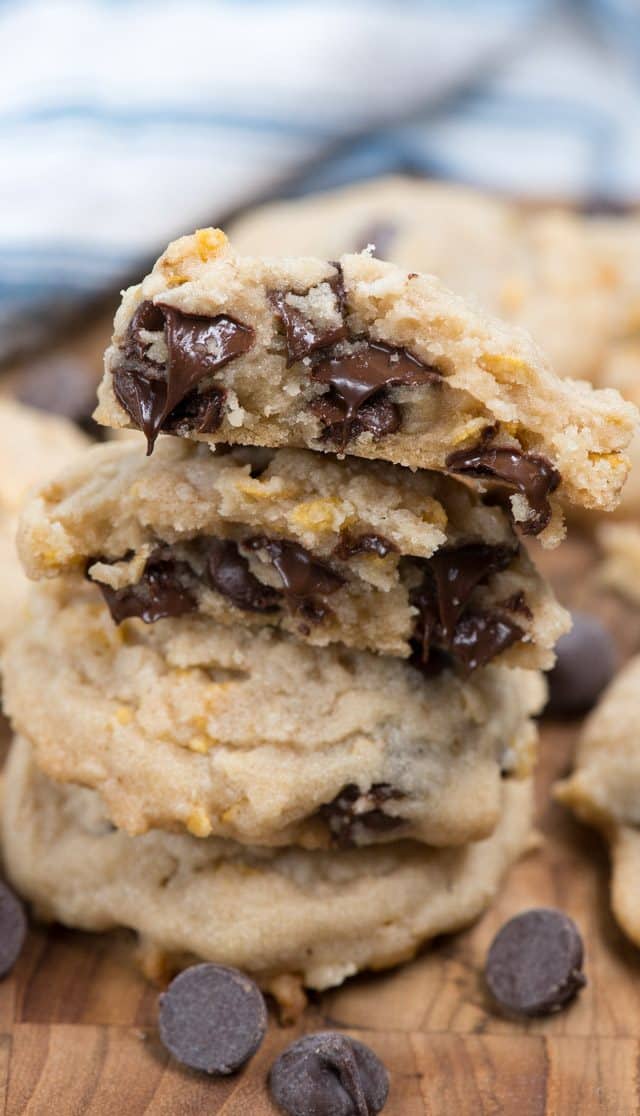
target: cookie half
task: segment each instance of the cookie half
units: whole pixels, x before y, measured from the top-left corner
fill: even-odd
[[[24,513],[18,546],[28,575],[40,579],[80,570],[100,589],[116,623],[136,615],[151,624],[164,617],[200,613],[224,624],[279,628],[317,646],[337,643],[411,659],[429,674],[449,663],[464,674],[495,659],[531,668],[550,668],[557,639],[568,628],[569,619],[531,563],[503,508],[485,506],[473,491],[444,475],[298,450],[260,450],[234,446],[225,453],[176,439],[163,439],[151,458],[137,444],[95,446],[77,465],[40,489]]]
[[[640,739],[638,735],[638,721],[640,717],[640,655],[627,664],[607,690],[599,705],[587,720],[579,742],[574,773],[555,787],[555,797],[569,807],[582,819],[603,832],[610,845],[613,875],[611,894],[613,912],[624,932],[640,946]]]
[[[134,834],[152,827],[185,828],[197,836],[219,835],[254,844],[348,845],[393,840],[407,834],[434,845],[460,844],[489,834],[499,818],[502,780],[527,774],[534,762],[536,733],[530,718],[541,706],[545,689],[537,673],[489,666],[464,681],[449,670],[429,679],[405,661],[334,646],[317,650],[276,631],[225,627],[201,616],[166,619],[149,626],[134,618],[116,627],[98,594],[81,579],[68,577],[33,591],[29,617],[11,641],[4,658],[6,709],[18,730],[32,739],[40,765],[51,777],[98,788],[116,825]]]
[[[337,264],[313,258],[242,257],[235,254],[222,231],[208,229],[172,243],[140,286],[128,290],[118,313],[95,418],[105,425],[143,428],[151,452],[160,431],[195,439],[267,446],[303,446],[453,473],[484,486],[497,486],[522,530],[552,545],[563,536],[561,502],[602,509],[614,508],[629,468],[625,452],[637,421],[637,410],[613,391],[595,392],[588,384],[559,380],[526,333],[492,319],[451,293],[435,277],[402,270],[364,254],[342,256]]]
[[[498,826],[488,839],[456,849],[432,849],[408,840],[380,847],[337,852],[256,849],[213,838],[201,839],[156,831],[135,838],[112,828],[94,791],[54,784],[36,769],[27,741],[15,741],[6,772],[3,825],[3,850],[8,877],[42,917],[87,930],[105,930],[122,925],[138,932],[146,946],[164,954],[172,966],[200,958],[239,967],[268,987],[279,977],[288,976],[314,989],[330,988],[362,969],[380,969],[410,958],[425,940],[460,928],[476,918],[490,902],[507,867],[525,850],[530,830],[532,797],[530,780],[504,784]]]

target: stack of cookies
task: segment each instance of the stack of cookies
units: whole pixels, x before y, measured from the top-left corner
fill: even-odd
[[[34,497],[23,518],[18,545],[29,577],[41,581],[4,659],[5,703],[18,733],[6,772],[4,842],[8,875],[43,915],[92,930],[125,925],[141,934],[149,969],[177,967],[197,956],[241,967],[291,1007],[303,986],[327,988],[363,968],[391,965],[412,955],[427,937],[465,924],[483,909],[528,838],[536,733],[532,720],[545,696],[541,676],[569,619],[527,556],[522,535],[552,547],[564,537],[563,504],[608,509],[619,499],[636,412],[616,394],[557,378],[526,334],[482,315],[428,276],[405,272],[364,252],[338,261],[238,257],[218,230],[202,230],[171,245],[142,284],[125,293],[107,358],[97,417],[105,426],[136,428],[146,437],[94,448]]]

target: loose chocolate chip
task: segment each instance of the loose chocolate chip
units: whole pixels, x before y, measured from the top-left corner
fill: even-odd
[[[275,310],[276,315],[284,327],[287,352],[287,367],[309,356],[314,352],[331,347],[347,337],[348,331],[344,320],[338,325],[328,327],[318,325],[298,308],[287,301],[289,295],[294,295],[295,291],[279,290],[269,292],[269,298]],[[327,281],[335,294],[338,312],[343,315],[344,291],[341,269]],[[304,297],[311,292],[306,291]]]
[[[551,509],[548,498],[559,486],[562,477],[556,468],[542,455],[526,452],[510,447],[492,447],[481,444],[471,449],[458,451],[449,455],[445,466],[452,472],[476,478],[488,477],[517,491],[524,495],[532,510],[532,515],[519,527],[524,534],[539,534],[547,525],[551,516]]]
[[[324,598],[335,592],[345,583],[345,579],[326,563],[316,558],[302,546],[291,541],[272,539],[265,536],[259,536],[247,540],[245,545],[251,549],[264,551],[270,559],[282,582],[284,596],[291,609],[300,613],[308,620],[319,622],[327,616],[330,611]]]
[[[341,560],[346,560],[359,554],[375,554],[381,559],[398,550],[397,546],[391,541],[380,535],[372,533],[354,534],[343,532],[333,552],[335,556]]]
[[[399,226],[395,222],[388,220],[378,220],[369,225],[358,237],[354,248],[354,252],[360,252],[373,245],[374,249],[373,256],[378,259],[389,259],[392,253],[393,245],[396,236],[399,231]]]
[[[167,422],[169,430],[174,430],[179,424],[191,422],[196,433],[211,432],[220,424],[224,395],[222,387],[210,384],[202,393],[204,399],[197,398],[196,387],[204,379],[250,349],[254,342],[254,330],[230,317],[223,315],[208,317],[186,314],[169,306],[143,302],[132,317],[123,346],[122,363],[114,373],[114,391],[120,403],[147,438],[148,453],[152,452],[158,434]],[[142,331],[157,332],[163,329],[169,358],[164,368],[148,356],[148,342],[142,335]]]
[[[385,833],[398,828],[405,823],[403,818],[385,813],[382,807],[385,802],[402,797],[402,793],[396,790],[389,784],[379,783],[371,786],[367,791],[363,791],[355,784],[347,784],[332,801],[321,806],[319,813],[329,829],[334,844],[341,848],[347,848],[359,843],[357,838],[362,832]]]
[[[495,937],[488,954],[485,973],[489,990],[498,1004],[508,1012],[528,1016],[549,1014],[561,1010],[587,982],[582,970],[583,960],[583,944],[577,927],[569,917],[557,910],[541,908],[527,911],[508,921]]]
[[[0,881],[0,978],[4,977],[12,969],[20,954],[23,947],[27,931],[27,921],[23,905],[14,893],[4,882]]]
[[[306,1036],[289,1046],[272,1066],[269,1078],[269,1087],[273,1099],[287,1116],[374,1116],[382,1110],[388,1097],[389,1085],[388,1075],[384,1066],[371,1049],[358,1041],[336,1032],[323,1032]]]
[[[279,607],[281,595],[277,590],[261,583],[250,570],[247,560],[239,551],[234,541],[211,539],[206,542],[207,557],[206,562],[207,580],[209,585],[231,601],[234,606],[243,610],[259,612],[271,612]]]
[[[580,715],[591,709],[616,672],[618,661],[616,646],[610,634],[596,617],[576,611],[572,616],[573,628],[560,638],[556,647],[557,662],[548,675],[549,699],[545,712],[550,716],[563,717]]]
[[[411,591],[410,599],[418,614],[414,630],[414,663],[431,675],[452,659],[466,674],[487,663],[524,636],[523,630],[508,614],[509,601],[488,611],[470,608],[470,600],[474,589],[485,582],[494,574],[508,567],[517,552],[507,547],[482,544],[467,544],[457,547],[444,548],[422,563],[423,582]]]
[[[436,369],[426,365],[406,349],[393,347],[382,342],[360,341],[351,353],[331,355],[315,364],[312,370],[312,379],[329,387],[329,400],[337,407],[342,427],[342,448],[354,433],[353,424],[358,419],[362,420],[362,408],[369,401],[391,387],[403,385],[412,386],[441,383],[441,377]]]
[[[194,591],[195,579],[190,566],[185,562],[176,561],[170,553],[159,550],[149,557],[141,578],[137,583],[116,590],[103,583],[98,584],[116,625],[129,618],[139,618],[146,623],[153,623],[162,618],[181,616],[197,609],[197,600]],[[91,559],[89,565],[100,559]]]
[[[211,963],[204,963],[187,968],[172,981],[166,993],[160,997],[159,1032],[163,1044],[178,1061],[191,1068],[211,1074],[225,1075],[235,1072],[256,1052],[263,1040],[267,1024],[267,1014],[264,999],[256,984],[249,977],[235,969]]]

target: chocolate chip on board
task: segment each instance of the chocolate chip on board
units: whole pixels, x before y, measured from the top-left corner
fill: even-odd
[[[27,931],[27,921],[23,905],[16,895],[4,882],[0,880],[0,978],[6,976],[13,967],[19,956],[23,947]]]
[[[214,1075],[226,1075],[235,1072],[254,1055],[263,1040],[267,1025],[267,1012],[263,996],[254,981],[236,969],[211,963],[202,963],[186,969],[175,978],[160,998],[159,1031],[162,1043],[177,1060],[188,1067]]]
[[[549,700],[544,713],[552,717],[564,717],[577,716],[590,710],[595,704],[599,696],[615,675],[618,663],[616,647],[612,636],[596,617],[582,612],[573,612],[573,628],[560,638],[556,647],[557,662],[547,676],[549,688]]]
[[[575,923],[561,911],[545,908],[527,910],[507,922],[496,935],[488,953],[485,971],[487,984],[496,1003],[507,1012],[527,1016],[545,1015],[559,1011],[572,999],[587,982],[583,972],[583,943]]]
[[[561,477],[557,469],[542,455],[523,451],[512,447],[489,446],[482,443],[472,448],[454,452],[446,460],[446,466],[451,472],[475,478],[488,477],[524,495],[533,512],[527,520],[519,525],[523,534],[537,535],[548,525],[551,515],[551,509],[548,498],[559,486]]]
[[[388,1097],[389,1079],[385,1067],[371,1049],[356,1040],[337,1032],[321,1032],[305,1036],[287,1048],[278,1058],[270,1070],[269,1087],[273,1100],[287,1116],[374,1116],[382,1110]]]

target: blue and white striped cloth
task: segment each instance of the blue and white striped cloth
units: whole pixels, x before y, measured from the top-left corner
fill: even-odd
[[[640,5],[637,0],[265,0],[0,0],[0,358],[35,339],[57,314],[115,286],[142,268],[174,234],[211,222],[293,180],[300,191],[399,169],[446,176],[530,197],[601,199],[622,203],[640,199]]]

